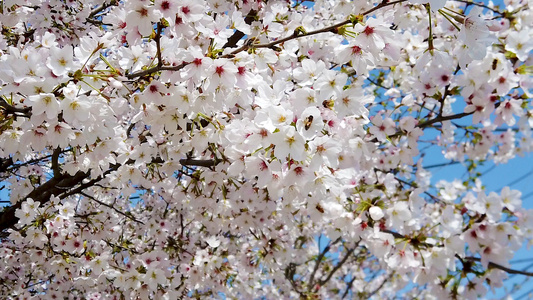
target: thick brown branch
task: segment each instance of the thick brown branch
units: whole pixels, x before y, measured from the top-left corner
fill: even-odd
[[[6,114],[14,114],[18,113],[23,115],[24,116],[29,118],[31,115],[31,109],[30,107],[22,108],[18,108],[9,104],[5,99],[1,98],[0,99],[0,107],[3,108]]]
[[[0,231],[14,227],[18,220],[15,216],[15,211],[20,208],[23,201],[30,198],[41,203],[45,203],[49,202],[52,195],[57,195],[63,192],[67,189],[80,183],[89,176],[89,173],[79,172],[72,176],[67,174],[60,175],[59,177],[54,177],[45,183],[36,188],[31,192],[22,200],[10,207],[5,209],[0,215]]]
[[[9,168],[14,165],[14,162],[12,158],[10,157],[6,158],[0,158],[0,173],[2,173],[8,170],[8,168]]]
[[[160,21],[157,24],[156,34],[154,39],[156,43],[157,54],[156,52],[156,54],[158,62],[157,65],[158,67],[162,67],[163,63],[162,58],[160,41],[161,37],[161,32],[163,27]]]
[[[228,41],[224,44],[223,48],[230,48],[235,47],[239,40],[241,40],[245,35],[243,32],[236,30],[232,36],[228,38]],[[250,25],[255,19],[257,16],[257,11],[253,10],[250,10],[250,11],[247,15],[244,20],[246,24]]]
[[[101,175],[94,179],[82,184],[74,189],[71,190],[65,193],[60,195],[59,198],[62,199],[66,198],[69,196],[81,193],[85,189],[95,185],[98,182],[102,180],[106,176],[112,172],[117,170],[120,166],[119,164],[116,164],[106,171]],[[75,185],[71,186],[74,187]]]
[[[289,263],[289,265],[285,270],[285,277],[290,283],[293,289],[299,294],[301,298],[305,298],[305,293],[300,290],[294,279],[294,276],[296,272],[296,267],[297,265],[293,263]]]
[[[212,160],[207,160],[189,159],[181,159],[180,162],[181,165],[186,166],[192,166],[207,167],[211,167],[216,166],[219,162],[220,161]]]
[[[87,188],[93,186],[112,172],[117,170],[121,165],[117,164],[112,166],[101,175],[96,178],[82,184],[83,180],[89,178],[90,172],[79,172],[72,176],[68,174],[62,174],[54,172],[54,177],[45,183],[37,187],[22,200],[0,213],[0,232],[6,229],[14,227],[18,220],[15,216],[15,211],[20,208],[23,201],[30,198],[43,204],[50,201],[50,197],[54,195],[62,199],[72,195],[78,194],[82,192]],[[216,160],[181,159],[180,163],[185,166],[213,167],[220,162]],[[132,159],[125,164],[130,164],[134,162]],[[159,162],[164,162],[161,160],[153,159]],[[9,163],[7,160],[5,163]]]
[[[57,147],[53,152],[52,157],[52,162],[51,160],[53,175],[54,177],[58,177],[62,174],[60,174],[59,160],[59,156],[61,152],[61,148]]]

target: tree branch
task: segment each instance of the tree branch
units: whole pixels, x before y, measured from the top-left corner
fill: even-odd
[[[423,169],[428,169],[432,168],[443,167],[447,166],[462,163],[459,161],[451,161],[449,162],[436,164],[425,166],[423,166]]]
[[[294,276],[296,271],[296,267],[297,265],[293,263],[289,263],[289,265],[285,270],[285,278],[290,281],[289,282],[294,290],[299,294],[301,298],[305,298],[305,293],[300,290],[298,286],[294,280]]]
[[[5,209],[0,215],[0,232],[6,229],[14,227],[18,220],[15,216],[15,211],[20,208],[23,201],[30,198],[43,204],[50,201],[50,197],[54,195],[62,199],[72,195],[81,193],[86,188],[93,186],[107,175],[116,170],[122,165],[114,164],[100,176],[85,183],[81,184],[83,180],[87,179],[90,175],[90,171],[86,172],[79,172],[74,175],[64,174],[54,172],[54,176],[50,180],[36,188],[23,199],[15,204]],[[182,159],[179,164],[186,166],[213,167],[220,162],[217,160],[208,160]],[[125,164],[131,164],[135,161],[131,160]],[[54,169],[56,163],[52,162],[52,169]],[[60,152],[53,151],[58,157]],[[159,162],[163,162],[161,159]]]
[[[232,57],[236,54],[249,49],[250,48],[271,48],[276,45],[297,38],[319,34],[319,33],[334,32],[339,27],[353,22],[350,20],[346,20],[341,22],[324,28],[309,32],[305,33],[293,34],[284,38],[273,41],[269,43],[253,45],[246,44],[230,53],[225,55],[220,56],[220,58],[228,58]],[[157,72],[166,70],[169,71],[176,71],[180,70],[192,62],[184,62],[177,66],[155,66],[146,70],[140,71],[125,76],[129,79],[132,79],[138,77],[140,77]],[[379,9],[388,6],[393,5],[407,1],[405,0],[399,0],[388,3],[384,1],[378,5],[367,11],[362,13],[361,15],[365,16],[370,14]],[[228,43],[224,44],[227,45]]]
[[[347,253],[343,259],[335,266],[324,280],[319,280],[319,285],[322,286],[324,285],[331,279],[335,272],[339,270],[353,253],[358,245],[358,242],[355,247],[348,250]]]
[[[341,299],[345,299],[347,295],[348,295],[352,288],[354,281],[358,278],[354,276],[353,276],[351,280],[346,284],[346,289],[341,298]]]
[[[264,44],[254,45],[253,48],[270,48],[278,44],[280,44],[295,38],[297,38],[319,34],[319,33],[334,32],[338,29],[338,27],[346,25],[353,22],[350,20],[346,20],[339,23],[316,30],[305,33],[301,33],[297,35],[294,34],[278,40],[268,43]],[[387,6],[398,4],[407,1],[405,0],[400,0],[391,2],[383,1],[378,5],[361,14],[361,15],[366,16],[372,13],[377,10]],[[233,55],[237,53],[232,52]]]
[[[479,3],[471,1],[465,0],[456,0],[456,1],[464,3],[468,5],[473,5],[477,6],[490,10],[495,13],[499,14],[500,16],[504,16],[504,13],[501,12],[482,3]]]
[[[241,40],[245,35],[243,32],[236,30],[232,36],[228,38],[228,41],[224,44],[222,48],[230,48],[235,47],[239,40]],[[258,12],[252,9],[247,15],[244,20],[246,24],[250,25],[255,19],[257,15]]]
[[[23,199],[12,206],[5,209],[0,215],[0,231],[14,227],[18,220],[15,216],[15,211],[21,207],[22,202],[27,199],[30,198],[43,204],[49,202],[52,195],[57,195],[63,192],[67,188],[74,186],[80,183],[89,176],[89,173],[79,172],[74,175],[63,174],[57,177],[54,177],[45,183],[36,188]]]
[[[317,273],[320,264],[326,253],[328,252],[332,245],[334,245],[342,240],[339,236],[334,242],[331,242],[325,247],[323,251],[319,253],[318,257],[317,257],[315,265],[311,274],[308,287],[308,291],[310,292],[313,287],[315,279],[316,271]],[[319,237],[319,241],[320,243],[320,239]]]
[[[371,298],[381,289],[382,289],[386,282],[390,280],[392,277],[394,273],[393,271],[388,277],[384,279],[382,283],[373,291],[368,294],[367,297],[368,298],[370,299]]]
[[[100,6],[91,11],[91,12],[87,18],[87,19],[91,19],[93,18],[99,13],[103,11],[109,7],[117,5],[117,1],[115,0],[110,0],[109,2],[105,2]]]
[[[98,203],[99,204],[114,210],[116,212],[128,218],[133,221],[144,225],[144,222],[140,221],[116,208],[113,206],[105,203],[89,195],[84,192],[80,192],[80,194]]]
[[[434,118],[427,121],[421,123],[417,125],[417,127],[422,128],[424,128],[436,123],[448,120],[459,119],[466,116],[473,114],[475,112],[472,112],[468,113],[461,113],[453,115],[445,116],[438,116]]]
[[[162,67],[163,63],[162,58],[160,41],[161,37],[162,26],[161,22],[158,22],[157,25],[156,34],[154,38],[154,39],[156,43],[156,51],[157,61],[158,59],[157,67]]]
[[[208,167],[212,167],[217,165],[220,161],[216,160],[211,160],[189,159],[180,159],[180,164],[184,166],[191,166]]]
[[[493,262],[489,262],[488,265],[489,270],[490,268],[499,269],[506,272],[510,274],[517,274],[522,275],[529,276],[533,277],[533,272],[530,272],[512,269]],[[382,230],[382,232],[393,234],[392,235],[396,238],[408,240],[411,245],[413,240],[399,233],[388,230]],[[458,254],[454,255],[461,261],[465,260],[472,261],[481,262],[481,259],[476,257],[469,257],[461,258]],[[434,245],[426,243],[417,242],[417,245],[422,245],[428,247],[434,247],[437,245]]]
[[[61,175],[60,173],[59,160],[59,156],[61,152],[61,148],[59,147],[57,147],[53,152],[52,156],[51,167],[53,172],[53,176],[55,177],[59,177]]]
[[[529,272],[520,270],[512,269],[493,262],[489,262],[488,264],[488,268],[498,269],[506,272],[510,274],[515,274],[533,277],[533,272]],[[481,259],[476,257],[465,257],[464,260],[474,261],[479,262],[481,262]]]
[[[31,117],[31,107],[22,108],[18,108],[14,106],[9,104],[5,99],[1,98],[0,99],[0,107],[3,108],[7,115],[8,114],[13,114],[17,116],[21,116],[22,115],[18,115],[15,113],[19,113],[23,115],[22,116],[27,117]]]

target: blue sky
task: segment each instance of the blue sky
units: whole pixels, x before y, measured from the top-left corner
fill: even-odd
[[[523,208],[533,209],[533,158],[532,154],[527,154],[523,157],[517,157],[505,164],[497,165],[489,163],[481,169],[483,174],[481,178],[486,188],[487,193],[491,191],[500,192],[501,188],[505,186],[509,186],[513,189],[520,190],[522,193]],[[465,170],[465,166],[459,165],[445,167],[441,169],[432,169],[432,185],[442,179],[451,181],[456,178],[463,178]],[[528,267],[532,270],[533,258],[532,252],[524,247],[516,253],[514,261],[531,260],[527,261],[514,263],[512,267],[516,269],[520,269]],[[504,289],[499,289],[497,293],[487,295],[491,298],[501,298],[507,295],[505,289],[511,289],[513,284],[523,282],[526,278],[523,276],[513,276],[509,282],[507,282]],[[429,152],[425,159],[425,165],[447,162],[437,148]],[[533,285],[529,284],[529,288],[523,288],[512,295],[519,297],[529,292],[533,292]],[[6,189],[0,192],[0,201],[4,201],[9,200]],[[503,5],[503,0],[492,1],[498,5]],[[4,205],[0,202],[0,206]]]
[[[482,174],[481,179],[486,188],[487,193],[493,191],[499,193],[505,185],[522,192],[522,204],[525,209],[533,209],[533,154],[529,153],[522,157],[516,157],[505,164],[494,165],[490,163],[481,168]],[[513,269],[529,269],[530,272],[533,268],[533,252],[525,246],[515,254],[515,258],[511,261]],[[442,179],[451,180],[458,177],[461,178],[464,173],[464,167],[457,165],[456,166],[433,170],[432,184]],[[514,276],[509,276],[510,280],[506,282],[504,288],[496,290],[496,293],[489,293],[487,296],[494,299],[500,299],[506,296],[508,291],[512,289],[514,284],[522,284],[527,279],[525,276],[518,275]],[[522,299],[527,297],[527,295],[533,292],[533,286],[530,281],[527,281],[523,288],[512,294],[514,299]],[[493,2],[494,4],[504,6],[503,0],[497,0]],[[489,1],[482,1],[486,3]]]

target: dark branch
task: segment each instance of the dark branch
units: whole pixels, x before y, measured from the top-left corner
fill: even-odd
[[[525,275],[526,276],[533,277],[533,272],[529,272],[525,271],[512,269],[493,262],[489,262],[488,264],[488,268],[499,269],[508,273],[511,274]],[[481,259],[476,257],[465,257],[464,260],[474,261],[479,262],[481,262]]]
[[[518,270],[512,269],[493,262],[488,262],[488,268],[499,269],[506,272],[510,274],[517,274],[522,275],[529,276],[533,277],[533,272],[529,272]],[[381,230],[384,232],[392,234],[395,238],[399,239],[403,239],[409,241],[412,245],[414,240],[417,246],[434,247],[439,247],[438,245],[434,245],[426,243],[420,242],[416,239],[412,239],[396,232],[388,230]],[[454,255],[462,262],[465,260],[472,261],[481,262],[481,259],[476,257],[468,257],[462,258],[458,255]]]
[[[157,66],[160,67],[162,67],[163,63],[162,58],[160,41],[161,37],[161,32],[163,27],[160,21],[157,24],[156,34],[154,39],[156,43],[156,47],[157,51],[156,55],[158,60]]]
[[[219,58],[227,58],[232,57],[236,54],[249,49],[250,48],[271,48],[286,41],[288,41],[297,38],[319,34],[319,33],[334,32],[338,29],[338,27],[346,25],[353,22],[350,20],[345,20],[345,21],[317,30],[305,33],[301,33],[297,35],[293,34],[284,38],[268,43],[264,44],[250,45],[246,44],[230,53],[222,56]],[[192,62],[184,62],[177,66],[155,66],[146,70],[141,71],[126,75],[127,79],[132,79],[165,70],[170,71],[177,71],[183,68]],[[393,5],[407,1],[405,0],[399,0],[394,2],[386,3],[385,1],[367,11],[362,13],[363,17],[364,16],[368,15],[379,9],[391,5]]]
[[[211,167],[215,166],[220,162],[216,160],[208,160],[188,159],[181,159],[180,162],[181,165],[186,166],[192,166],[207,167]]]
[[[99,204],[114,210],[116,212],[128,218],[133,221],[144,225],[144,222],[140,221],[125,213],[111,205],[105,203],[83,192],[80,192],[80,194],[98,203]]]
[[[377,292],[383,288],[386,282],[390,280],[393,276],[394,273],[391,273],[388,277],[384,279],[382,283],[374,290],[370,292],[367,296],[368,298],[372,298]]]
[[[61,200],[69,196],[82,193],[87,188],[93,186],[112,172],[117,170],[122,165],[116,164],[113,165],[101,175],[94,179],[82,184],[83,180],[87,179],[90,175],[90,171],[86,172],[79,172],[74,175],[62,174],[54,172],[54,177],[45,183],[36,188],[23,199],[14,205],[6,209],[0,213],[0,231],[14,227],[18,220],[15,216],[15,211],[20,208],[23,201],[30,198],[43,204],[49,202],[51,196],[58,196]],[[181,159],[180,163],[185,166],[213,167],[220,162],[216,160]],[[13,165],[8,161],[2,163],[0,167],[5,164]],[[125,163],[130,164],[135,161],[131,160]],[[162,160],[154,159],[154,161],[163,162]],[[52,162],[53,169],[56,163]],[[58,157],[59,152],[54,151]]]
[[[231,48],[235,47],[239,40],[240,40],[246,35],[242,32],[237,30],[232,36],[228,38],[228,41],[224,44],[223,48]],[[257,11],[253,10],[250,10],[250,11],[244,20],[246,24],[250,25],[256,18],[257,16]]]
[[[469,113],[461,113],[453,115],[445,116],[439,116],[429,120],[421,123],[417,125],[417,127],[422,128],[428,127],[429,126],[435,123],[437,123],[448,120],[459,119],[466,116],[473,114],[475,112],[471,112]]]
[[[482,3],[473,2],[473,1],[462,0],[458,0],[456,1],[464,3],[468,5],[473,5],[477,6],[490,10],[495,13],[500,14],[498,15],[502,16],[505,14],[501,12]]]
[[[80,183],[89,176],[89,173],[79,172],[74,175],[63,174],[57,177],[54,177],[45,183],[36,188],[23,199],[12,206],[4,210],[0,215],[0,231],[10,228],[14,228],[14,227],[18,220],[15,216],[15,211],[21,207],[22,202],[29,198],[30,198],[43,204],[49,202],[51,196],[60,194],[67,189]]]
[[[115,0],[111,0],[108,2],[106,2],[100,6],[91,11],[91,12],[87,18],[88,20],[93,18],[99,13],[103,11],[109,7],[117,5],[117,1]]]
[[[348,250],[344,258],[335,266],[324,280],[319,280],[319,285],[321,286],[325,285],[340,268],[345,264],[348,259],[353,253],[354,252],[357,245],[355,247]]]
[[[51,169],[52,167],[53,175],[54,177],[58,177],[60,176],[59,157],[59,156],[61,152],[61,148],[58,147],[53,151],[51,165],[52,163]]]
[[[331,246],[341,241],[341,239],[339,236],[334,242],[330,242],[324,249],[322,252],[320,252],[316,260],[316,262],[313,270],[310,276],[308,289],[309,293],[313,287],[315,279],[316,272],[317,272],[321,262],[324,257],[329,250],[330,250]]]
[[[347,283],[345,292],[343,294],[341,299],[345,299],[348,295],[352,288],[353,284],[358,277],[354,276],[353,277],[348,283]]]
[[[6,114],[14,114],[18,113],[25,117],[31,117],[31,109],[30,107],[22,108],[18,108],[14,106],[9,104],[5,99],[1,98],[0,99],[0,107],[3,108]]]

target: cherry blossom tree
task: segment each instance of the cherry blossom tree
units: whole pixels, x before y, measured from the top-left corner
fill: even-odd
[[[0,9],[0,171],[3,193],[9,199],[0,214],[0,293],[4,299],[163,299],[224,297],[235,298],[394,298],[401,289],[409,299],[479,298],[502,286],[510,274],[533,276],[531,272],[513,268],[510,263],[515,251],[533,240],[533,210],[522,209],[520,192],[507,187],[499,191],[487,191],[480,179],[479,167],[488,162],[502,163],[533,150],[532,63],[533,38],[531,0],[505,0],[504,6],[488,2],[432,0],[285,1],[267,0],[47,0],[3,0]],[[432,161],[426,157],[428,147],[439,148],[446,165],[464,165],[468,178],[432,183]]]

